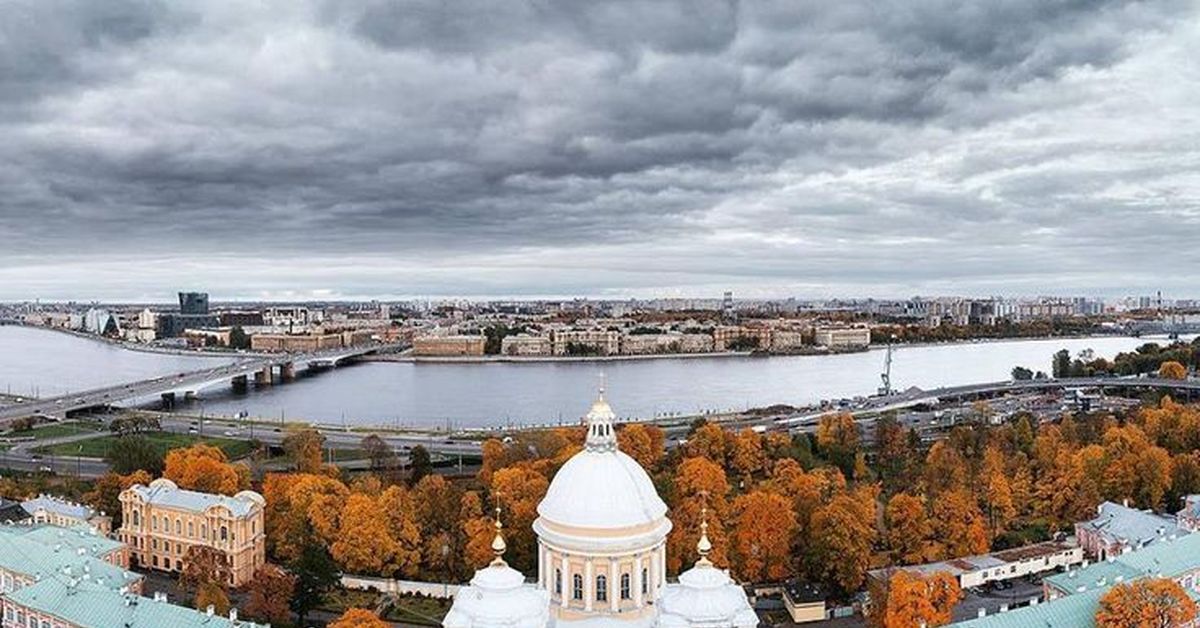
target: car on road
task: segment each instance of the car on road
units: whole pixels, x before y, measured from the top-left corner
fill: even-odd
[[[53,473],[53,469],[51,467],[43,465],[38,468],[39,472],[48,473]]]

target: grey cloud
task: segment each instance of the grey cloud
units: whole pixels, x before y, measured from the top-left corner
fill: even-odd
[[[1154,83],[1154,63],[1183,63],[1198,11],[1185,1],[1080,0],[768,2],[629,0],[608,3],[531,1],[267,2],[236,6],[196,2],[9,3],[0,22],[0,229],[1,299],[83,284],[62,275],[94,258],[97,268],[168,259],[142,282],[105,271],[112,294],[158,289],[189,272],[216,277],[235,270],[247,295],[317,287],[349,294],[609,292],[619,290],[706,290],[723,282],[769,290],[808,289],[817,283],[889,290],[960,284],[993,289],[998,261],[1014,287],[1053,286],[1108,263],[1083,254],[1144,209],[1150,194],[1166,204],[1111,248],[1129,257],[1197,231],[1179,212],[1197,205],[1188,183],[1197,130],[1184,118],[1172,131],[1146,112],[1146,99],[1171,117],[1188,98]],[[300,267],[315,259],[342,275],[311,267],[287,276],[259,268],[256,258]],[[1122,137],[1121,115],[1147,125],[1146,138]],[[364,255],[362,264],[345,266],[328,261]],[[1128,276],[1149,277],[1149,268],[1135,263]],[[1083,283],[1104,283],[1098,271]]]

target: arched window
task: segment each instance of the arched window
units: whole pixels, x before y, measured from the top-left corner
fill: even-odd
[[[134,509],[132,519],[134,528],[138,528],[140,525],[140,512]]]
[[[648,570],[644,567],[642,571],[641,584],[642,594],[644,595],[648,594]]]
[[[579,574],[575,574],[573,577],[573,598],[576,600],[583,600],[583,577]]]
[[[631,599],[631,582],[630,574],[626,573],[621,575],[620,584],[620,599],[627,600]]]
[[[555,595],[562,595],[562,573],[561,569],[555,569]]]
[[[607,578],[603,575],[598,575],[596,578],[596,600],[602,602],[607,600]]]
[[[226,526],[221,526],[220,531],[220,541],[228,541],[228,530]]]

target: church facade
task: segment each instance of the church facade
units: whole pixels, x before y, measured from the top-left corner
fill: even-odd
[[[697,547],[699,561],[673,584],[666,579],[666,538],[672,527],[666,508],[644,468],[618,448],[614,422],[616,417],[601,393],[588,414],[585,449],[570,459],[556,475],[540,505],[533,528],[538,537],[538,572],[535,584],[503,562],[504,543],[499,523],[493,547],[497,557],[489,566],[477,572],[469,585],[460,590],[443,624],[449,628],[753,628],[759,621],[741,588],[706,558],[711,546],[704,532]]]

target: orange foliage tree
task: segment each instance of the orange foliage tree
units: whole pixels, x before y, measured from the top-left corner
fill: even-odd
[[[203,492],[230,495],[249,488],[250,482],[249,468],[243,464],[230,464],[224,452],[219,448],[201,443],[197,443],[189,447],[170,450],[165,459],[164,477],[173,481],[181,488]]]
[[[986,553],[990,545],[983,518],[975,501],[969,492],[964,489],[957,489],[945,493],[933,500],[931,521],[940,550],[935,558],[942,559]]]
[[[953,609],[963,595],[956,579],[946,572],[938,572],[926,578],[900,570],[889,579],[886,594],[886,601],[876,613],[874,624],[883,628],[911,628],[924,625],[930,627],[941,626],[950,623]]]
[[[357,608],[350,608],[334,621],[329,624],[329,628],[390,628],[391,624],[381,619],[373,612],[365,609]]]
[[[623,426],[618,433],[619,449],[636,460],[641,466],[649,471],[655,470],[665,454],[665,434],[662,429],[656,426],[640,423],[630,423]]]
[[[1163,379],[1182,380],[1187,378],[1187,369],[1184,365],[1177,361],[1165,361],[1160,366],[1158,370],[1158,377]]]
[[[291,619],[290,603],[296,583],[296,578],[276,565],[266,564],[257,570],[253,578],[247,585],[248,596],[244,609],[246,616],[256,621],[279,625],[287,623]]]
[[[740,580],[755,582],[779,581],[787,577],[793,570],[790,559],[792,546],[797,529],[796,518],[787,497],[760,489],[736,498],[732,509],[737,513],[732,536],[732,549],[734,570]]]
[[[1163,578],[1146,578],[1131,583],[1118,585],[1109,590],[1101,599],[1095,618],[1098,628],[1175,628],[1193,620],[1197,617],[1197,606],[1183,589],[1174,580]]]
[[[499,469],[493,475],[491,489],[492,494],[497,497],[503,508],[507,531],[506,540],[508,544],[507,560],[518,568],[528,571],[534,567],[536,552],[536,540],[532,531],[532,525],[537,516],[537,507],[547,492],[550,483],[545,476],[531,469],[520,466]]]
[[[931,530],[924,503],[920,497],[905,493],[897,493],[887,503],[884,516],[886,529],[884,536],[892,561],[901,565],[911,565],[927,562],[933,553],[930,540]]]
[[[674,478],[674,499],[671,515],[674,524],[667,541],[668,571],[676,574],[695,559],[694,550],[699,539],[703,508],[708,508],[708,535],[713,547],[708,559],[718,566],[726,566],[728,562],[727,554],[728,544],[723,522],[729,508],[726,496],[730,489],[724,470],[718,463],[704,457],[686,458],[677,468]]]
[[[744,478],[748,479],[753,475],[761,473],[766,465],[766,457],[763,447],[763,440],[760,434],[748,428],[739,432],[732,440],[732,445],[730,455],[730,463],[732,468]]]
[[[818,509],[813,515],[810,534],[812,546],[813,572],[822,576],[826,583],[844,593],[856,592],[862,585],[871,560],[872,548],[877,533],[874,524],[876,517],[875,491],[871,488],[863,487],[852,493],[837,495],[828,506]]]

